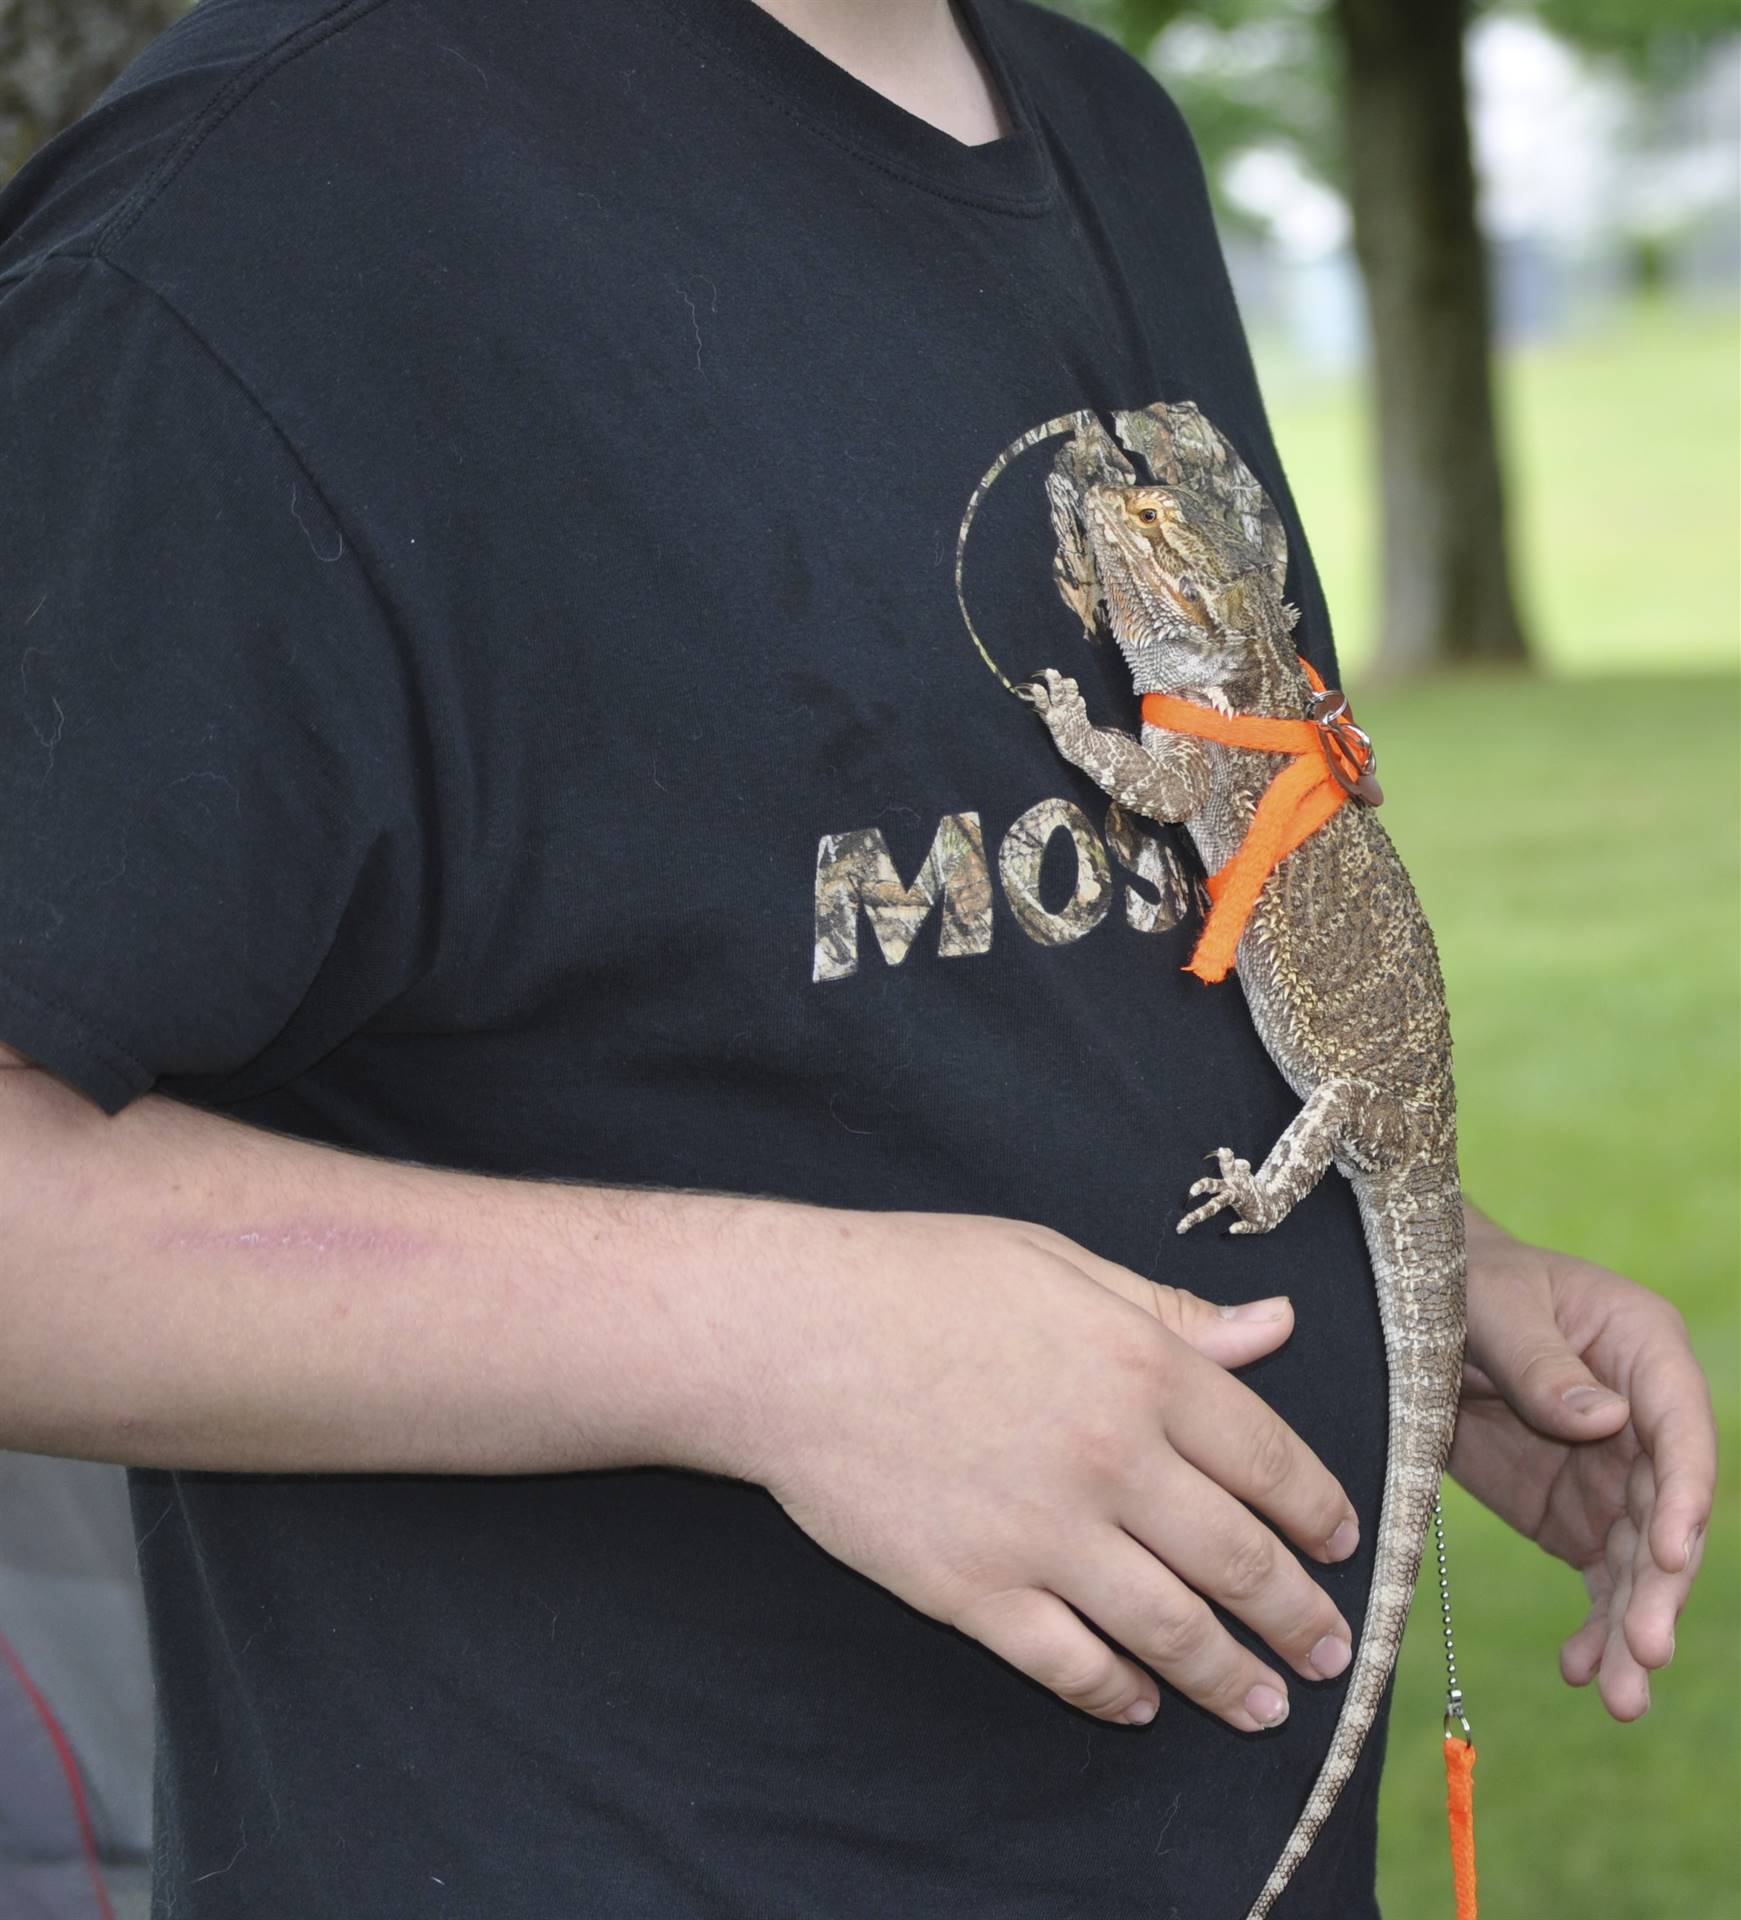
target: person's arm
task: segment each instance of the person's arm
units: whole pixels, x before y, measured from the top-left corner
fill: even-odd
[[[1293,1324],[1285,1300],[1226,1316],[1192,1296],[1150,1283],[1041,1226],[979,1216],[833,1209],[755,1197],[613,1188],[480,1176],[386,1160],[264,1131],[150,1093],[112,1117],[16,1054],[0,1071],[0,1444],[139,1464],[231,1470],[505,1473],[652,1464],[721,1472],[767,1485],[794,1520],[831,1553],[1101,1719],[1143,1719],[1157,1700],[1153,1681],[1077,1618],[1073,1605],[1193,1698],[1248,1733],[1286,1715],[1286,1680],[1222,1629],[1205,1599],[1228,1605],[1305,1677],[1329,1677],[1347,1665],[1350,1630],[1330,1599],[1245,1501],[1314,1560],[1345,1559],[1357,1537],[1347,1496],[1295,1434],[1227,1370],[1274,1348]]]
[[[134,1465],[249,1471],[413,1471],[487,1474],[661,1463],[712,1465],[754,1384],[748,1350],[723,1338],[734,1319],[743,1198],[598,1188],[467,1174],[358,1154],[254,1128],[153,1093],[113,1117],[0,1046],[0,1445]]]

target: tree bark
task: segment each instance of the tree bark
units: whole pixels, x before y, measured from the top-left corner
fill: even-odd
[[[0,0],[0,182],[11,176],[38,146],[78,117],[125,66],[184,11],[188,0]]]
[[[1377,671],[1397,677],[1451,663],[1528,659],[1510,576],[1492,380],[1488,278],[1478,218],[1463,63],[1464,0],[1335,0],[1334,15],[1345,64],[1345,107],[1356,253],[1363,273],[1373,346],[1383,529],[1383,621]]]

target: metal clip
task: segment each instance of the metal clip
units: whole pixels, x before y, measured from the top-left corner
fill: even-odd
[[[1347,697],[1340,689],[1328,689],[1314,695],[1308,707],[1308,717],[1318,726],[1325,757],[1334,778],[1343,790],[1366,805],[1382,805],[1383,791],[1376,778],[1377,755],[1370,736],[1354,723]]]

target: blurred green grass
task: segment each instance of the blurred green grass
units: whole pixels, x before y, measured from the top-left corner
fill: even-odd
[[[1581,1253],[1656,1287],[1685,1313],[1717,1402],[1723,1451],[1719,1507],[1673,1665],[1652,1681],[1653,1710],[1631,1727],[1609,1721],[1593,1690],[1571,1691],[1558,1677],[1557,1646],[1584,1616],[1583,1583],[1453,1488],[1446,1505],[1460,1664],[1480,1748],[1477,1829],[1486,1920],[1593,1911],[1613,1920],[1734,1915],[1741,1883],[1741,1554],[1736,1523],[1741,1374],[1737,1361],[1739,950],[1741,939],[1741,681],[1732,676],[1738,647],[1736,316],[1646,311],[1568,345],[1514,358],[1505,371],[1525,576],[1547,676],[1482,673],[1363,693],[1358,664],[1372,653],[1359,609],[1368,558],[1361,415],[1349,387],[1316,388],[1264,366],[1276,433],[1340,623],[1361,719],[1380,741],[1390,826],[1428,907],[1442,948],[1455,1033],[1465,1181],[1472,1198],[1521,1235]],[[1435,1593],[1423,1585],[1400,1665],[1382,1804],[1380,1890],[1390,1920],[1450,1914],[1440,1740],[1443,1676]]]
[[[1734,671],[1737,663],[1737,447],[1741,434],[1741,316],[1733,309],[1649,303],[1619,308],[1553,343],[1508,353],[1500,361],[1497,400],[1509,467],[1514,569],[1522,611],[1541,662],[1559,674],[1628,671]],[[1329,598],[1341,658],[1355,679],[1374,653],[1378,607],[1373,553],[1377,504],[1366,397],[1357,379],[1318,377],[1261,338],[1254,340],[1276,436]]]

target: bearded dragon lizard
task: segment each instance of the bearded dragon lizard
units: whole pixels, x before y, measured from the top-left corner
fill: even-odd
[[[1388,1362],[1388,1454],[1366,1620],[1331,1745],[1303,1810],[1248,1919],[1263,1920],[1308,1851],[1353,1771],[1397,1654],[1458,1407],[1464,1336],[1465,1260],[1448,1021],[1435,943],[1406,871],[1370,805],[1347,802],[1270,872],[1237,944],[1236,971],[1260,1038],[1303,1106],[1259,1166],[1221,1146],[1218,1176],[1197,1181],[1181,1233],[1227,1210],[1239,1235],[1275,1230],[1333,1163],[1353,1185],[1370,1254]],[[1143,484],[1092,415],[1079,416],[1049,478],[1059,588],[1092,637],[1109,627],[1138,692],[1176,696],[1225,715],[1304,717],[1311,694],[1289,635],[1298,615],[1282,599],[1285,547],[1279,517],[1237,455],[1194,406],[1162,406],[1115,416],[1120,441],[1143,454],[1158,484]],[[1017,688],[1042,717],[1059,751],[1125,808],[1162,822],[1183,822],[1211,875],[1233,858],[1283,757],[1144,724],[1140,736],[1090,723],[1077,682],[1051,668]]]

